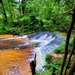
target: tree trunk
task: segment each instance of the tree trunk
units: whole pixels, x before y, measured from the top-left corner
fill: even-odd
[[[75,69],[75,56],[74,58],[74,62],[73,60],[70,68],[67,74],[68,75],[74,75]]]
[[[65,64],[67,58],[68,52],[68,48],[70,37],[72,31],[75,21],[75,6],[73,12],[72,16],[72,20],[69,30],[67,34],[66,43],[65,49],[65,53],[62,65],[60,75],[62,75]]]
[[[25,8],[24,4],[25,0],[22,0],[22,13],[24,16],[25,12]]]
[[[66,75],[68,67],[69,64],[73,53],[75,49],[75,39],[74,37],[74,41],[73,45],[74,45],[69,58],[68,61],[65,71],[64,75]]]
[[[8,4],[9,8],[10,18],[12,21],[13,17],[12,12],[13,10],[13,6],[11,9],[11,1],[13,4],[13,1],[12,0],[8,0],[8,2],[9,6]]]
[[[7,22],[7,17],[4,6],[2,0],[0,1],[3,9],[3,13],[5,20],[4,18],[4,22]]]
[[[31,72],[32,70],[32,75],[35,75],[36,65],[36,53],[35,56],[34,60],[30,62]]]
[[[21,15],[21,11],[20,2],[21,4],[20,0],[19,1],[19,12]]]

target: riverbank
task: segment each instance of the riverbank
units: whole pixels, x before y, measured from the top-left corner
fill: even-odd
[[[18,38],[12,39],[14,38],[13,35],[0,35],[0,75],[26,75],[24,74],[28,75],[32,75],[32,72],[30,64],[33,60],[34,62],[34,57],[33,50],[30,48],[24,48],[22,49],[18,48],[18,45],[19,43],[24,41],[24,43],[26,39],[24,38]],[[6,38],[13,38],[8,40],[9,39]],[[8,39],[6,40],[1,40],[3,39]]]

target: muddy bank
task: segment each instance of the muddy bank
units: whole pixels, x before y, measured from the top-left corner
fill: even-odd
[[[4,37],[1,36],[0,41],[0,75],[32,75],[32,72],[30,64],[33,60],[34,61],[35,54],[34,53],[32,49],[30,48],[24,48],[22,49],[18,47],[18,44],[21,42],[25,41],[27,39],[23,38],[19,38],[8,40],[1,40],[2,39],[9,37],[7,36],[8,37],[2,36]],[[13,36],[12,37],[13,39]]]

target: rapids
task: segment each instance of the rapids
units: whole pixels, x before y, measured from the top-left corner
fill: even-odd
[[[54,33],[46,31],[39,31],[41,32],[37,32],[30,34],[22,36],[21,37],[21,38],[25,36],[26,37],[31,39],[29,40],[19,44],[18,46],[20,47],[25,46],[25,47],[30,45],[32,44],[36,44],[37,45],[33,46],[33,51],[35,52],[36,56],[36,72],[40,71],[45,64],[45,55],[48,53],[52,52],[54,48],[58,47],[64,40],[65,42],[65,39],[61,36],[62,35],[58,33]]]

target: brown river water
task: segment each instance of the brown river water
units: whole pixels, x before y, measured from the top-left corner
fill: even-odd
[[[6,38],[13,38],[13,35],[0,35],[0,71],[0,75],[32,75],[31,72],[30,66],[30,62],[27,60],[32,57],[32,52],[33,52],[31,48],[27,48],[19,49],[18,46],[19,43],[24,41],[27,39],[23,38],[19,38],[8,40],[1,40],[1,39]]]

